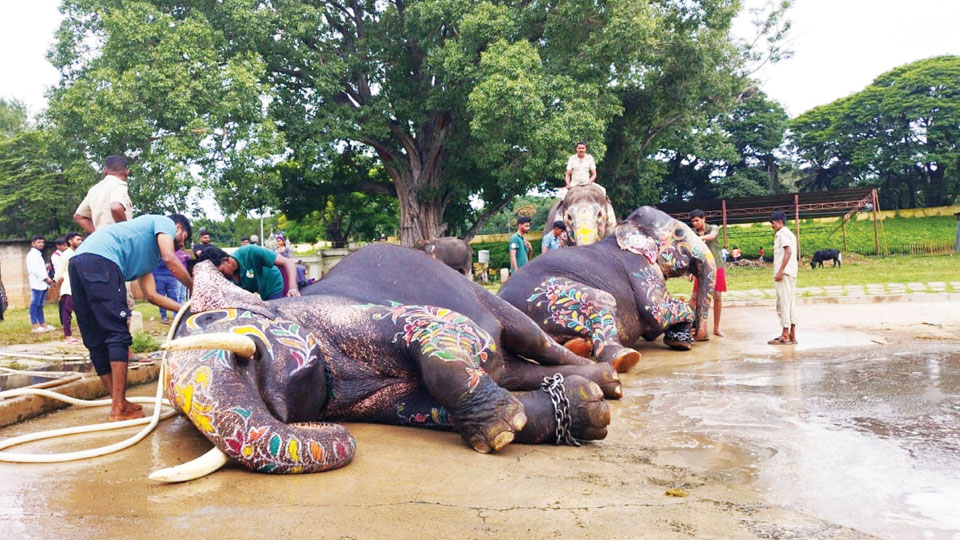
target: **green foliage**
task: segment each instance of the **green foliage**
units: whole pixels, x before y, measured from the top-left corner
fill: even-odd
[[[956,202],[960,184],[960,56],[941,56],[911,63],[881,75],[862,91],[804,113],[791,123],[795,148],[804,167],[804,188],[810,190],[834,189],[851,186],[878,186],[883,208],[906,208],[947,205]]]
[[[511,233],[515,231],[517,226],[517,218],[522,215],[531,218],[531,231],[541,230],[545,224],[550,209],[557,200],[551,197],[532,196],[516,197],[509,206],[492,217],[480,230],[478,234],[496,234]]]
[[[153,352],[159,350],[161,345],[160,341],[157,338],[150,334],[145,332],[138,332],[133,335],[131,350],[135,353]]]
[[[27,129],[27,114],[26,107],[21,101],[13,99],[9,100],[0,97],[0,137],[8,137],[14,134]]]
[[[193,221],[194,241],[198,241],[197,232],[201,229],[206,229],[211,235],[211,243],[221,246],[238,246],[242,237],[259,236],[261,228],[261,218],[252,218],[246,215],[239,215],[232,218],[228,218],[222,221],[214,221],[207,218],[200,218]],[[279,220],[278,216],[266,216],[263,221],[263,227],[265,235],[276,229]]]
[[[0,223],[0,237],[11,238],[24,238],[34,234],[42,234],[50,237],[77,229],[72,217],[88,186],[96,180],[95,172],[81,155],[71,153],[70,146],[48,129],[29,129],[7,137],[0,137],[0,213],[4,218]]]

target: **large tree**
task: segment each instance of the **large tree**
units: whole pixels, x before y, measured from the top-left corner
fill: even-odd
[[[437,236],[445,232],[447,208],[469,223],[458,227],[467,236],[515,197],[533,188],[560,185],[564,160],[577,139],[589,140],[592,152],[605,166],[604,182],[627,185],[636,179],[618,171],[635,168],[662,132],[681,125],[707,108],[730,105],[740,90],[732,75],[738,73],[745,53],[729,39],[730,22],[740,9],[738,0],[617,0],[595,1],[352,0],[342,1],[246,0],[64,0],[64,21],[52,57],[64,76],[53,96],[50,115],[94,157],[125,150],[137,157],[138,166],[160,187],[144,195],[164,207],[182,200],[198,169],[228,211],[274,204],[269,197],[284,182],[279,161],[324,165],[346,145],[360,144],[377,157],[392,182],[388,189],[375,183],[352,184],[350,190],[397,196],[400,209],[400,232],[404,242]],[[472,197],[486,203],[476,212],[465,203]],[[604,161],[610,142],[618,153]]]
[[[887,207],[898,208],[955,204],[960,186],[960,56],[942,56],[914,62],[883,74],[862,91],[804,113],[792,122],[793,140],[804,169],[804,185],[809,189],[829,189],[851,186],[881,186],[881,202]]]

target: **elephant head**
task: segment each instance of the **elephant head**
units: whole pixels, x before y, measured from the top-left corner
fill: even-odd
[[[544,232],[548,232],[555,220],[561,220],[565,223],[568,239],[568,243],[574,245],[587,245],[595,243],[613,232],[616,222],[614,211],[608,200],[602,187],[594,184],[583,186],[575,186],[570,188],[563,199],[554,206],[547,220]]]
[[[615,232],[617,242],[620,248],[640,255],[659,267],[666,278],[692,273],[698,279],[698,289],[696,293],[695,328],[705,327],[713,294],[714,285],[716,278],[716,265],[711,252],[704,242],[685,224],[654,208],[645,206],[636,210],[627,217],[625,221],[617,225]]]
[[[194,295],[189,309],[180,316],[174,339],[166,345],[164,388],[168,399],[222,452],[252,470],[273,473],[317,472],[344,466],[352,460],[356,442],[341,425],[314,422],[324,405],[329,391],[324,362],[316,337],[297,321],[279,318],[274,309],[254,295],[231,284],[210,263],[204,262],[194,268]]]

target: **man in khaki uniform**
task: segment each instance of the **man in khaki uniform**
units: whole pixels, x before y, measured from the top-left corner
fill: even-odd
[[[89,189],[85,197],[75,212],[74,219],[86,232],[90,233],[117,222],[127,221],[133,218],[132,202],[129,197],[127,178],[129,174],[127,158],[117,155],[112,155],[107,158],[104,165],[104,178]]]

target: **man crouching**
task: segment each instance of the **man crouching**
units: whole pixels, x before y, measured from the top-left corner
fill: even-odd
[[[119,421],[144,417],[141,407],[126,400],[125,394],[127,377],[128,349],[133,342],[126,322],[129,317],[124,281],[137,280],[147,300],[156,305],[175,312],[181,307],[177,302],[157,293],[152,273],[161,259],[176,279],[190,289],[194,282],[175,254],[177,246],[187,245],[191,235],[191,223],[182,215],[174,214],[169,216],[145,215],[96,230],[80,246],[70,260],[68,272],[71,283],[78,325],[96,371],[110,394],[112,402],[109,421]]]

